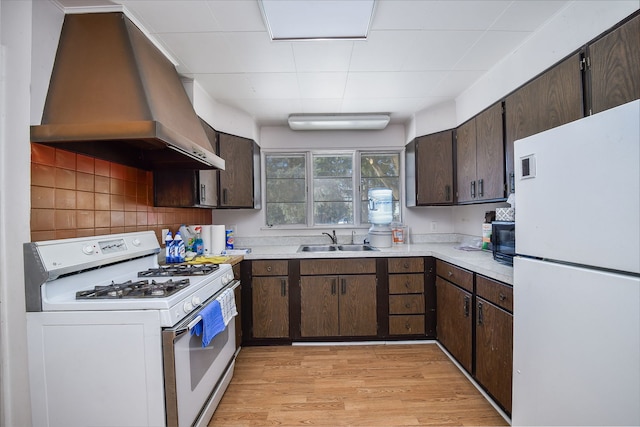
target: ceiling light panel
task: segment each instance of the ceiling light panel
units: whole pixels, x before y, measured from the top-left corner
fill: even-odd
[[[373,16],[375,0],[259,0],[267,27],[273,40],[306,40],[339,39],[366,39]]]

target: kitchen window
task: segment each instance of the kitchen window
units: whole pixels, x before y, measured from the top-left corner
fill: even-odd
[[[310,151],[294,153],[265,153],[266,195],[266,222],[267,226],[302,226],[307,227],[346,226],[351,227],[368,225],[368,192],[370,188],[391,188],[393,195],[393,207],[394,221],[401,221],[400,212],[400,152],[344,151]]]

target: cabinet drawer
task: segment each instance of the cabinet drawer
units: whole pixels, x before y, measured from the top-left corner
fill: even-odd
[[[300,274],[304,275],[351,274],[357,274],[376,273],[376,258],[351,258],[349,259],[310,259],[300,261]]]
[[[388,273],[399,273],[416,272],[414,273],[424,272],[424,258],[388,258]]]
[[[423,335],[425,334],[425,319],[424,315],[395,315],[389,317],[389,335],[414,335],[418,334]]]
[[[477,295],[487,300],[508,311],[513,312],[513,288],[508,285],[480,275],[477,275],[476,280],[476,287]]]
[[[424,293],[424,274],[397,274],[389,276],[389,294],[407,294]]]
[[[288,261],[284,260],[263,260],[261,261],[252,261],[252,276],[288,276]]]
[[[389,314],[425,314],[425,304],[424,295],[420,294],[416,294],[412,295],[389,295]]]
[[[467,270],[461,268],[440,260],[436,260],[436,269],[437,275],[465,289],[470,292],[473,292],[473,273]]]

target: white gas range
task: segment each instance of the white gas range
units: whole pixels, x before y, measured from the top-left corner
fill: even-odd
[[[233,301],[233,290],[240,282],[234,281],[231,266],[226,264],[176,265],[159,266],[157,258],[160,248],[154,232],[142,232],[28,243],[24,245],[30,378],[33,425],[64,426],[110,425],[115,426],[201,425],[208,422],[232,377],[235,358],[235,322],[231,321],[208,345],[202,346],[202,338],[190,332],[202,319],[205,308],[217,300]]]

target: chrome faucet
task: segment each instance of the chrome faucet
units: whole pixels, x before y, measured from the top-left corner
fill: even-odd
[[[351,235],[351,244],[353,244],[356,242],[354,241],[355,237],[356,231],[354,230],[352,230]]]
[[[326,235],[331,239],[332,243],[333,244],[337,244],[337,236],[336,238],[335,230],[333,230],[333,234],[328,234],[330,233],[324,232],[321,234]]]

